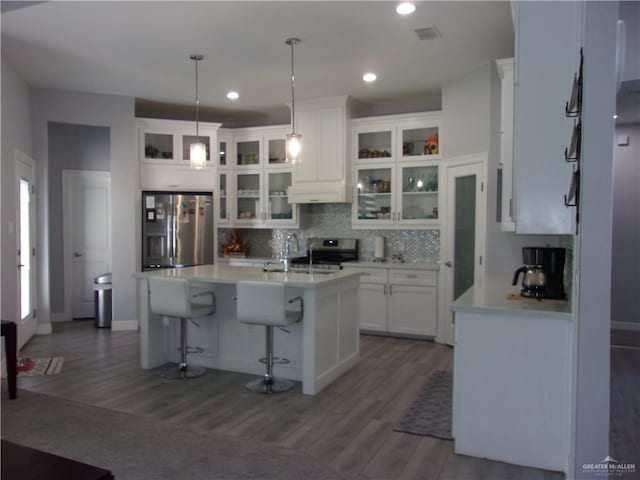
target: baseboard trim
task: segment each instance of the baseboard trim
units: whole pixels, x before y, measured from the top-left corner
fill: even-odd
[[[51,313],[50,315],[50,319],[52,323],[55,322],[59,322],[68,321],[66,313],[62,312],[64,313]]]
[[[619,322],[615,321],[611,322],[611,329],[625,330],[636,331],[640,331],[640,323],[634,322]]]
[[[114,331],[133,331],[138,330],[138,320],[119,320],[117,321],[112,321],[111,330]]]
[[[52,334],[52,327],[51,323],[46,323],[48,324],[38,324],[36,328],[35,334],[40,335],[48,335]]]

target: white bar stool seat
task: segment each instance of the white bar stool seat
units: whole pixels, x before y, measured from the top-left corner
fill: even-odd
[[[192,319],[212,314],[216,311],[215,295],[212,291],[202,287],[197,287],[184,278],[153,276],[148,279],[151,312],[162,316],[179,318],[181,322],[181,362],[177,365],[173,365],[161,373],[161,377],[171,379],[182,378],[186,379],[198,377],[206,373],[206,368],[187,365],[187,323],[190,319],[196,325],[198,324]]]
[[[270,394],[290,390],[295,383],[287,379],[273,377],[273,363],[288,363],[288,360],[274,357],[273,346],[273,327],[286,327],[303,319],[303,307],[302,298],[298,296],[287,300],[284,285],[256,282],[237,282],[237,317],[240,322],[251,325],[264,325],[266,329],[266,356],[263,361],[266,365],[266,371],[263,377],[245,384],[247,388],[253,392]],[[300,302],[300,311],[287,311],[286,306],[295,302]]]

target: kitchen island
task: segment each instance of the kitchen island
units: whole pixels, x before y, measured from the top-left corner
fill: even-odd
[[[571,436],[574,354],[574,323],[570,303],[566,301],[526,299],[519,296],[519,288],[511,286],[511,274],[486,274],[482,282],[470,288],[453,303],[451,308],[455,313],[454,379],[453,390],[453,432],[456,453],[497,460],[520,465],[567,472],[571,463]]]
[[[287,331],[275,329],[274,354],[289,359],[290,363],[274,367],[275,375],[302,382],[302,393],[310,395],[316,394],[357,363],[359,358],[358,309],[359,274],[335,270],[330,273],[264,272],[261,268],[232,266],[219,264],[136,273],[141,350],[141,367],[145,369],[155,368],[170,361],[178,362],[179,323],[152,313],[149,308],[148,277],[153,276],[169,276],[185,278],[215,292],[217,310],[213,315],[195,320],[199,325],[189,324],[188,346],[202,349],[202,353],[189,353],[188,363],[209,368],[264,375],[264,365],[257,360],[265,354],[265,327],[243,324],[236,319],[236,284],[240,281],[254,281],[283,284],[291,297],[299,296],[303,297],[303,321],[287,327]]]

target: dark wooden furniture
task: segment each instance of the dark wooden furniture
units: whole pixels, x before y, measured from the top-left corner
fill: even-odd
[[[97,467],[13,443],[2,439],[1,448],[2,463],[0,472],[2,480],[113,480],[114,476],[108,470]]]
[[[7,377],[8,383],[9,399],[15,399],[17,395],[17,327],[15,322],[2,320],[1,323],[1,336],[5,338],[5,349],[7,368]]]

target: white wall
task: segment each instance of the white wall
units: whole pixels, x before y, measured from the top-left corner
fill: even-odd
[[[488,152],[489,160],[487,178],[487,250],[485,268],[486,272],[511,272],[522,265],[522,246],[558,246],[558,236],[516,235],[512,233],[502,232],[500,224],[496,220],[497,196],[497,171],[500,158],[500,79],[494,63],[490,62],[463,77],[447,82],[442,88],[442,132],[443,152],[446,158],[456,157],[481,152]]]
[[[110,153],[112,196],[112,246],[114,254],[112,259],[114,308],[112,325],[114,329],[135,325],[136,317],[135,286],[132,275],[136,268],[136,251],[139,239],[136,233],[136,222],[139,203],[137,186],[138,178],[134,121],[134,99],[129,97],[82,93],[48,89],[34,89],[33,94],[33,147],[40,174],[37,183],[41,194],[37,198],[38,225],[49,225],[49,215],[47,200],[49,193],[48,179],[50,174],[49,149],[49,122],[108,127],[110,131]],[[50,256],[48,227],[38,239],[38,248],[41,254],[38,260],[39,275],[39,303],[42,308],[39,323],[50,324],[49,267]]]
[[[48,205],[49,211],[49,241],[50,255],[49,270],[51,305],[51,314],[65,312],[64,297],[64,269],[62,191],[62,171],[66,169],[104,171],[110,171],[110,133],[108,127],[99,127],[49,122],[49,185]]]
[[[578,279],[574,287],[575,307],[577,311],[577,350],[575,438],[575,478],[599,478],[594,474],[585,474],[582,468],[584,464],[600,462],[609,452],[610,326],[612,218],[613,149],[615,98],[615,70],[616,24],[618,17],[618,2],[584,2],[584,85],[581,164],[580,232],[577,238],[577,254],[574,261]],[[635,460],[618,458],[620,462],[632,462]]]
[[[612,322],[623,322],[629,324],[624,326],[640,328],[640,279],[640,149],[640,124],[631,124],[627,125],[618,125],[615,130],[616,137],[623,136],[630,138],[627,146],[619,146],[614,142],[614,156],[613,175],[614,179],[613,202],[613,223],[612,252],[611,316]]]
[[[7,61],[2,56],[1,93],[1,154],[0,177],[1,191],[0,195],[1,227],[0,239],[1,291],[1,314],[3,319],[17,320],[18,314],[17,308],[16,243],[15,231],[16,217],[16,204],[14,182],[14,147],[32,158],[31,123],[31,112],[30,108],[31,96],[29,86]]]

